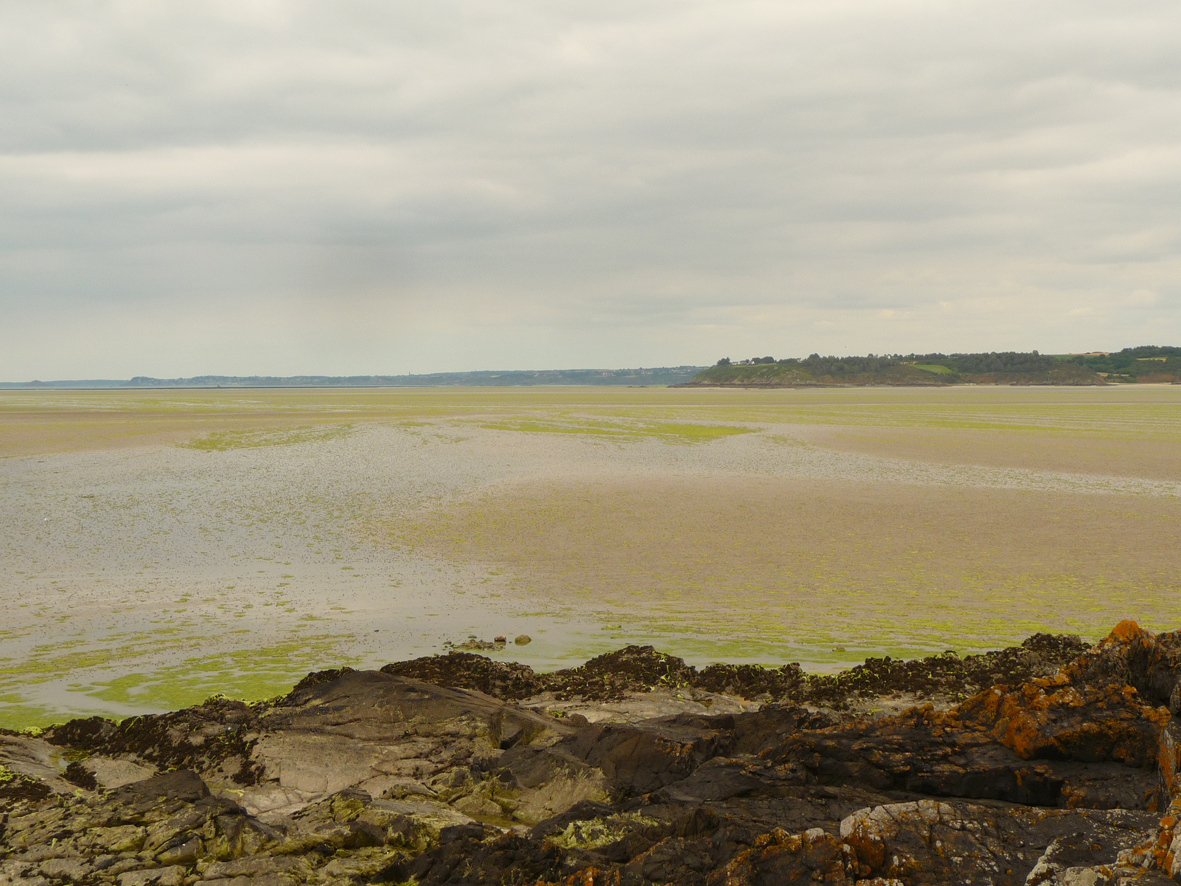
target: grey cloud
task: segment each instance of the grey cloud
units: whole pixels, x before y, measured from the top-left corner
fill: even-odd
[[[1047,350],[1136,344],[1142,335],[1181,341],[1177,249],[1181,226],[1181,8],[1172,3],[1054,2],[1044,4],[887,2],[354,3],[6,3],[0,22],[0,310],[28,325],[0,331],[0,376],[258,371],[298,371],[385,372],[390,353],[422,370],[539,365],[553,353],[585,366],[713,360],[717,353],[1036,347]],[[145,327],[195,362],[240,353],[235,366],[134,364]],[[90,325],[111,347],[61,350],[35,339],[55,323]],[[194,318],[214,304],[246,330],[229,337]],[[260,318],[277,309],[289,314],[290,334],[275,335]],[[541,336],[528,346],[504,332],[515,326]],[[364,316],[392,318],[376,331]]]

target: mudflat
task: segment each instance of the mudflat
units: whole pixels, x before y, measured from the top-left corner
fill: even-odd
[[[1181,464],[1181,386],[1127,388],[1021,388],[758,390],[584,388],[0,392],[0,606],[0,726],[33,725],[85,713],[116,715],[172,709],[217,691],[253,699],[278,694],[308,670],[335,665],[372,666],[442,650],[444,641],[528,634],[534,642],[495,653],[542,669],[565,666],[629,643],[648,643],[692,661],[801,662],[810,669],[834,669],[880,653],[900,656],[1001,647],[1039,630],[1072,631],[1092,641],[1125,616],[1152,628],[1171,628],[1181,614]]]
[[[950,648],[978,650],[1040,630],[1094,634],[1115,609],[1166,622],[1177,614],[1176,526],[1181,525],[1181,502],[1175,499],[882,482],[709,476],[526,484],[444,509],[393,535],[400,541],[412,539],[445,559],[489,564],[515,575],[522,594],[577,602],[579,609],[612,612],[620,623],[646,619],[653,642],[694,657],[749,662],[799,660],[814,666],[885,654],[908,657]]]

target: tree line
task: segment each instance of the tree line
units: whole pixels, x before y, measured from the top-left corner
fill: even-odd
[[[894,367],[905,364],[942,366],[958,374],[971,375],[1047,372],[1060,364],[1060,358],[1044,355],[1035,350],[1030,352],[995,352],[946,355],[942,353],[851,356],[824,356],[814,353],[805,358],[776,359],[770,356],[751,358],[735,363],[728,358],[723,358],[717,362],[717,366],[771,364],[785,366],[796,366],[816,376],[871,375],[883,373]]]

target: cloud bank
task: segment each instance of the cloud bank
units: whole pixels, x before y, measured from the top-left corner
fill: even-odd
[[[0,13],[0,379],[136,375],[361,373],[711,362],[720,356],[1037,348],[1049,352],[1181,341],[1181,7],[1172,2],[943,3],[866,0],[746,2],[370,2],[15,2]]]

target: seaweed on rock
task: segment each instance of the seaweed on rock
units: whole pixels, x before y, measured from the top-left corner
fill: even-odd
[[[1019,647],[979,656],[942,655],[910,663],[878,659],[843,674],[817,678],[796,669],[716,665],[699,670],[649,647],[630,647],[552,675],[463,653],[404,662],[376,671],[333,670],[313,673],[282,699],[251,706],[218,698],[184,711],[114,723],[96,718],[76,720],[37,736],[4,734],[0,745],[0,882],[57,884],[330,883],[503,884],[545,886],[752,886],[772,883],[895,884],[1092,884],[1181,882],[1181,733],[1173,716],[1181,682],[1181,633],[1152,634],[1127,621],[1093,649],[1073,638],[1035,635]],[[594,718],[548,715],[545,700],[577,699]],[[896,714],[861,712],[890,696],[918,704]],[[680,712],[650,717],[653,698]],[[122,784],[121,772],[155,772]]]

